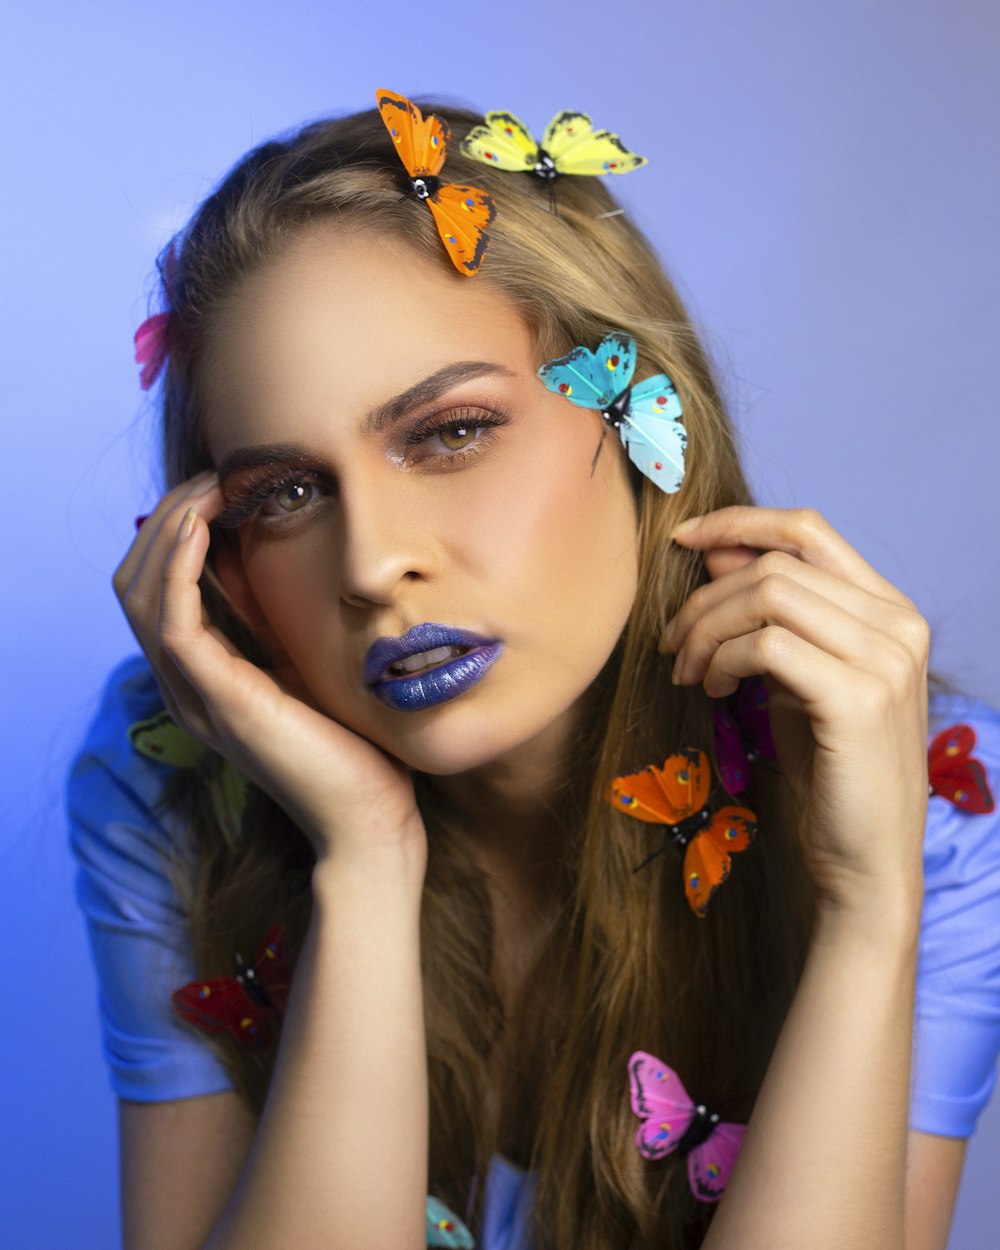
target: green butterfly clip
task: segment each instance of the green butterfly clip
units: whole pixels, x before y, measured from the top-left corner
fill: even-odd
[[[128,732],[131,744],[136,751],[154,761],[175,768],[202,771],[216,820],[230,850],[238,851],[245,840],[242,825],[248,794],[248,784],[245,777],[222,757],[214,757],[220,762],[216,765],[211,752],[193,736],[176,724],[166,711],[130,725]]]

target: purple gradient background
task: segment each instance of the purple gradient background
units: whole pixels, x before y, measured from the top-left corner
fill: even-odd
[[[1000,300],[997,247],[1000,11],[992,0],[850,0],[828,7],[793,0],[702,0],[684,5],[632,0],[603,8],[551,4],[351,6],[335,2],[40,3],[7,8],[0,57],[4,128],[2,387],[5,441],[11,456],[3,580],[3,761],[7,816],[0,831],[0,910],[7,935],[0,1073],[2,1096],[0,1243],[6,1250],[103,1250],[116,1244],[114,1110],[99,1052],[94,984],[72,891],[60,796],[68,754],[80,737],[105,670],[133,646],[107,585],[139,514],[154,501],[149,413],[138,392],[130,336],[145,314],[152,257],[195,202],[250,144],[312,115],[370,104],[375,87],[440,95],[481,108],[511,108],[537,130],[560,107],[584,108],[651,158],[649,167],[615,184],[678,278],[722,368],[761,502],[817,505],[872,562],[919,603],[936,631],[935,665],[981,696],[1000,702],[998,659],[996,333]],[[973,1250],[996,1243],[1000,1106],[993,1104],[971,1145],[951,1247]]]

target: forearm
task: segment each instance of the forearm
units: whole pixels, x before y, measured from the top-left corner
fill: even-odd
[[[283,1247],[330,1250],[366,1245],[376,1250],[413,1250],[424,1245],[424,1209],[427,1190],[427,1071],[420,968],[419,921],[422,874],[396,860],[383,862],[378,871],[330,861],[315,870],[313,917],[297,968],[275,1071],[265,1110],[241,1181],[205,1250],[279,1250]]]
[[[819,915],[799,988],[777,1044],[739,1158],[703,1250],[881,1250],[903,1250],[904,1179],[918,925],[912,902],[901,905],[894,917],[864,922],[844,914]]]

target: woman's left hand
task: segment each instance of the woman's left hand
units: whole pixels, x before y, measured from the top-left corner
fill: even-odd
[[[732,694],[741,678],[763,674],[771,692],[772,726],[781,766],[801,809],[803,852],[823,903],[867,914],[888,904],[912,917],[921,899],[923,833],[927,800],[927,672],[929,628],[910,600],[876,573],[816,511],[739,507],[721,509],[680,526],[673,537],[682,546],[704,552],[712,581],[697,589],[665,629],[660,649],[675,654],[674,680],[685,686],[701,683],[711,698]]]

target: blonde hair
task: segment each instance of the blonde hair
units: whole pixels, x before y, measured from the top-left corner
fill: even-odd
[[[463,157],[457,141],[480,118],[429,104],[453,126],[445,177],[485,188],[499,205],[486,258],[475,279],[512,302],[535,333],[542,360],[622,329],[638,342],[638,377],[665,370],[682,396],[688,439],[686,480],[677,495],[666,495],[634,472],[639,521],[639,593],[618,647],[589,693],[593,713],[576,750],[573,774],[553,801],[553,817],[563,829],[562,912],[526,993],[523,1032],[517,1039],[525,1106],[540,1111],[528,1134],[531,1164],[538,1173],[534,1234],[539,1250],[615,1250],[640,1246],[671,1250],[700,1244],[714,1210],[690,1195],[681,1158],[650,1165],[638,1155],[628,1095],[627,1058],[637,1048],[657,1054],[679,1071],[689,1090],[732,1120],[747,1120],[802,966],[812,897],[791,828],[780,816],[779,778],[758,768],[746,802],[757,811],[761,832],[701,921],[688,910],[676,857],[668,852],[636,874],[649,849],[649,828],[612,809],[603,796],[611,777],[659,761],[682,744],[712,749],[711,713],[703,691],[674,688],[657,644],[662,628],[705,574],[699,557],[672,546],[669,535],[678,521],[723,505],[750,502],[729,421],[700,340],[651,247],[596,178],[562,177],[550,212],[548,188],[526,175],[503,173]],[[210,319],[242,277],[274,259],[306,225],[384,233],[448,267],[430,212],[408,195],[399,159],[375,110],[311,125],[249,153],[198,211],[162,274],[170,307],[170,356],[164,391],[164,462],[171,485],[210,465],[200,426],[198,379]],[[478,1220],[489,1159],[501,1146],[498,1126],[486,1116],[489,1059],[509,1028],[491,973],[493,929],[485,883],[462,838],[439,821],[431,785],[417,777],[417,794],[430,838],[421,932],[431,1099],[430,1191],[464,1213],[472,1174],[479,1177],[473,1224]],[[286,918],[296,944],[308,924],[310,854],[306,841],[265,795],[252,796],[251,844],[234,852],[218,828],[202,787],[177,778],[170,799],[189,814],[198,860],[185,882],[196,965],[206,977],[230,967],[234,949],[251,950],[274,918]],[[259,1111],[266,1095],[273,1055],[250,1056],[210,1039],[242,1094]],[[212,612],[254,656],[255,644],[228,615],[209,574],[204,589]]]

